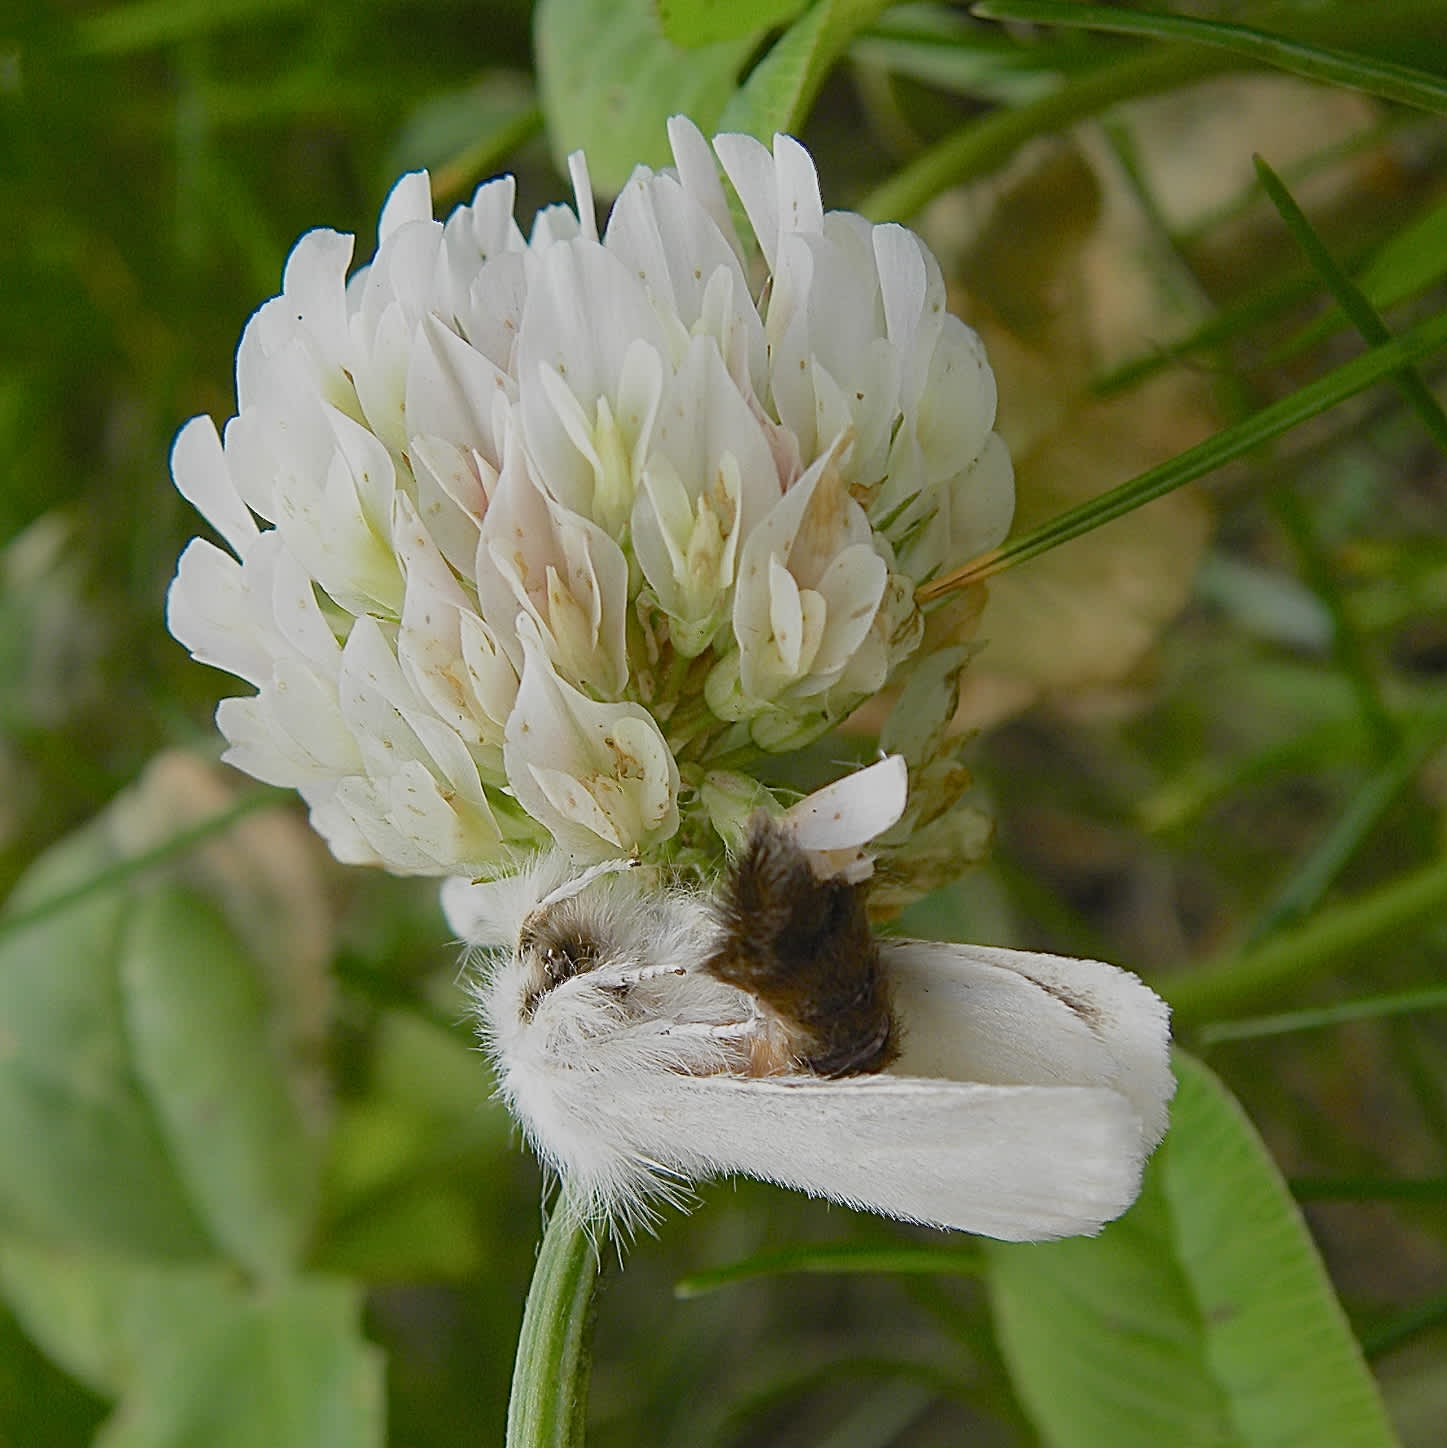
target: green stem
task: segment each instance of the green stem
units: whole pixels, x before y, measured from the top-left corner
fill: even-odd
[[[560,1198],[549,1220],[540,1246],[519,1335],[507,1421],[506,1448],[581,1448],[584,1438],[590,1358],[588,1340],[599,1273],[598,1247],[565,1197]]]
[[[1365,1201],[1369,1200],[1437,1203],[1447,1198],[1447,1177],[1423,1178],[1388,1178],[1372,1176],[1333,1178],[1292,1178],[1289,1184],[1297,1201]]]
[[[1208,962],[1178,979],[1158,983],[1162,993],[1171,1004],[1177,1025],[1193,1025],[1249,1009],[1322,973],[1342,957],[1410,927],[1440,917],[1447,906],[1447,860],[1446,856],[1417,872],[1324,911],[1296,929],[1284,931],[1256,949]]]
[[[1379,345],[1194,447],[1124,483],[1059,515],[949,574],[924,584],[916,592],[916,600],[923,604],[1025,562],[1203,476],[1253,450],[1358,393],[1407,364],[1447,344],[1447,312],[1435,316],[1389,342]]]
[[[1238,67],[1241,63],[1231,56],[1178,46],[1134,55],[1066,81],[1058,89],[1034,101],[1012,109],[994,111],[932,147],[867,196],[857,208],[870,220],[907,220],[943,191],[998,168],[1022,145],[1038,135],[1058,132],[1119,102],[1153,95]]]
[[[19,932],[96,894],[120,887],[153,867],[181,857],[210,838],[225,833],[245,817],[262,809],[289,806],[292,795],[279,789],[265,789],[251,794],[193,826],[177,832],[159,844],[118,861],[71,886],[39,900],[9,911],[0,922],[0,937]]]
[[[1201,1046],[1321,1029],[1368,1020],[1447,1009],[1447,986],[1435,986],[1269,1016],[1211,1023],[1199,1030],[1197,1041]]]
[[[1385,99],[1439,113],[1447,109],[1447,85],[1435,75],[1355,54],[1302,43],[1284,35],[1240,25],[1176,15],[1142,13],[1049,0],[985,0],[972,9],[981,18],[1074,26],[1164,40],[1184,41],[1229,50],[1244,60],[1286,71],[1314,81],[1351,87]]]
[[[1447,737],[1447,709],[1410,728],[1407,740],[1359,789],[1335,822],[1292,870],[1251,929],[1245,944],[1252,947],[1282,928],[1307,915],[1316,906],[1377,823]]]
[[[1370,346],[1390,340],[1393,335],[1369,299],[1344,271],[1313,228],[1291,194],[1264,159],[1257,155],[1254,162],[1260,183],[1303,252],[1342,310]],[[1408,366],[1393,379],[1407,402],[1418,414],[1426,430],[1442,452],[1447,453],[1447,416],[1416,368]]]
[[[1371,1332],[1362,1334],[1362,1350],[1369,1359],[1380,1356],[1402,1345],[1414,1337],[1447,1321],[1447,1292],[1440,1293]]]
[[[1332,563],[1317,536],[1314,519],[1292,485],[1277,489],[1270,497],[1271,508],[1294,548],[1306,583],[1328,613],[1332,626],[1332,650],[1337,664],[1356,697],[1363,724],[1371,740],[1376,763],[1390,758],[1401,749],[1401,728],[1388,707],[1368,653],[1367,645],[1340,585]]]
[[[934,145],[872,193],[856,208],[873,220],[908,220],[934,198],[955,185],[983,176],[1005,164],[1018,148],[1039,135],[1054,134],[1124,101],[1149,97],[1231,71],[1260,68],[1264,59],[1174,41],[1135,53],[1064,81],[1057,90],[1016,108],[992,112]],[[1406,35],[1440,18],[1440,0],[1393,8],[1389,15],[1376,6],[1340,6],[1304,11],[1283,5],[1272,6],[1258,17],[1265,23],[1278,23],[1299,34],[1274,37],[1284,42],[1296,39],[1345,45]]]

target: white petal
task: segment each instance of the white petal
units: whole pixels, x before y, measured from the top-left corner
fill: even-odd
[[[684,115],[676,115],[668,120],[667,129],[678,177],[686,192],[709,216],[736,256],[741,257],[741,252],[727,201],[713,156],[704,137],[695,124]]]
[[[640,706],[629,703],[603,704],[589,699],[560,678],[549,661],[535,627],[525,616],[519,623],[525,661],[516,703],[507,724],[504,757],[508,775],[520,805],[569,849],[589,857],[621,853],[669,838],[678,828],[677,794],[679,778],[676,764],[654,720]]]
[[[599,238],[592,190],[585,155],[580,149],[569,154],[567,162],[569,176],[574,190],[575,206],[579,220],[580,234],[585,240],[596,242]]]
[[[476,451],[495,462],[501,458],[500,445],[492,430],[494,397],[510,390],[507,376],[493,363],[431,315],[423,320],[412,351],[406,383],[406,415],[408,436],[434,435]]]
[[[791,829],[799,845],[810,852],[859,848],[894,825],[903,814],[908,794],[908,771],[902,756],[892,755],[846,776],[804,798],[785,812],[780,821]]]
[[[726,133],[714,137],[714,150],[743,206],[766,263],[773,271],[779,243],[778,203],[773,160],[768,150],[754,137],[737,133]]]
[[[259,531],[254,517],[242,501],[230,474],[215,426],[210,417],[198,416],[190,420],[179,432],[172,449],[170,463],[173,479],[178,490],[218,531],[239,558],[243,556]]]
[[[409,223],[432,219],[432,206],[429,174],[425,169],[405,174],[393,185],[383,206],[379,221],[378,232],[379,245],[387,241],[391,235]]]
[[[205,540],[193,538],[182,553],[176,575],[168,591],[166,609],[167,630],[200,662],[223,669],[258,687],[270,675],[271,655],[262,638],[264,623],[253,616],[253,604],[246,591],[242,567],[231,556]]]

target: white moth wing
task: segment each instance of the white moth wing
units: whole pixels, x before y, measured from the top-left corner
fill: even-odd
[[[639,1151],[682,1176],[744,1173],[830,1200],[926,1225],[969,1231],[1007,1240],[1039,1240],[1092,1231],[1121,1213],[1137,1195],[1143,1159],[1136,1113],[1124,1096],[1107,1088],[1000,1086],[903,1078],[886,1073],[835,1081],[812,1078],[689,1077],[635,1082]]]
[[[1142,1151],[1148,1153],[1164,1133],[1174,1082],[1169,1065],[1169,1013],[1166,1004],[1133,974],[1106,963],[1001,948],[908,940],[881,941],[900,1029],[900,1053],[892,1068],[895,1074],[999,1084],[1058,1082],[1115,1088],[1131,1100],[1138,1112]]]

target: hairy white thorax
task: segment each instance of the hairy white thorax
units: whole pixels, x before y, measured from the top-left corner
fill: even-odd
[[[483,1035],[497,1070],[501,1093],[540,1157],[563,1177],[588,1210],[630,1227],[647,1218],[649,1196],[677,1197],[682,1164],[644,1150],[660,1083],[671,1077],[750,1074],[757,1041],[769,1031],[749,994],[717,981],[702,969],[719,931],[703,891],[659,883],[656,872],[622,862],[579,871],[561,851],[543,855],[520,875],[492,885],[498,939],[474,989]]]

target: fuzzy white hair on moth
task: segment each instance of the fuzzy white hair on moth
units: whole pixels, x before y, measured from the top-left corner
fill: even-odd
[[[624,1233],[648,1223],[658,1200],[683,1205],[693,1182],[740,1172],[900,1220],[1020,1241],[1094,1232],[1135,1200],[1145,1159],[1163,1133],[1171,1091],[1166,1007],[1136,976],[1104,963],[983,947],[876,937],[864,911],[866,883],[816,875],[817,861],[784,826],[761,815],[719,880],[709,887],[679,884],[622,860],[581,868],[560,851],[545,853],[515,876],[484,885],[450,882],[444,899],[455,928],[484,951],[472,988],[481,1034],[498,1072],[500,1093],[543,1162],[564,1180],[572,1209]]]

